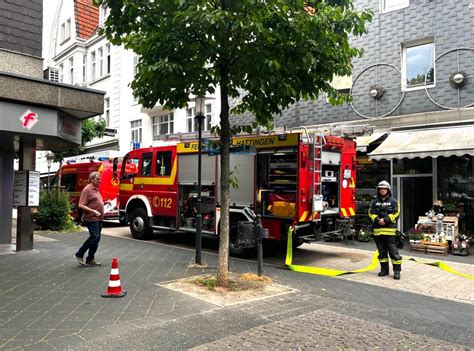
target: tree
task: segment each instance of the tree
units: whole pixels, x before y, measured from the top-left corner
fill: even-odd
[[[61,163],[65,157],[80,155],[84,152],[84,146],[95,138],[99,138],[103,137],[106,127],[106,123],[104,119],[100,119],[97,121],[91,118],[81,121],[81,128],[82,134],[81,145],[74,148],[68,149],[70,150],[51,152],[54,156],[53,161]]]
[[[184,108],[192,95],[212,94],[219,87],[221,104],[219,133],[221,148],[221,214],[219,256],[217,282],[221,285],[226,285],[228,272],[229,220],[229,152],[231,133],[229,99],[240,99],[231,112],[238,113],[249,111],[255,115],[255,125],[270,126],[274,116],[301,99],[317,99],[320,92],[325,92],[332,103],[341,103],[349,99],[329,85],[334,75],[344,76],[351,74],[351,59],[362,53],[349,45],[349,36],[364,34],[366,21],[372,19],[369,11],[359,12],[354,9],[351,0],[324,0],[307,2],[302,0],[96,0],[97,4],[107,6],[110,10],[103,32],[113,44],[123,45],[139,55],[138,73],[131,84],[134,94],[145,107],[153,107],[157,102],[167,109]]]

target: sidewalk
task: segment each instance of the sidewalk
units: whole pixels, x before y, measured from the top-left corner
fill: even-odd
[[[402,277],[401,281],[394,281],[392,275],[381,278],[377,276],[378,269],[364,273],[344,275],[338,278],[347,280],[415,293],[433,297],[474,304],[474,281],[454,274],[433,266],[423,264],[419,262],[431,262],[438,261],[444,262],[458,272],[474,276],[474,264],[445,261],[446,256],[420,255],[413,255],[409,252],[403,250]],[[304,245],[294,253],[293,264],[306,265],[304,257],[318,257],[317,263],[319,267],[351,271],[368,266],[372,260],[374,248],[367,244],[363,249],[358,249],[339,243],[316,244]],[[410,261],[409,258],[415,258],[418,262]]]
[[[78,267],[72,256],[89,234],[81,233],[39,235],[33,251],[0,256],[0,349],[45,350],[105,350],[154,349],[179,350],[191,348],[218,349],[232,345],[236,349],[313,349],[317,347],[367,349],[381,346],[438,349],[474,348],[473,305],[446,300],[353,281],[347,278],[332,278],[300,274],[276,267],[265,265],[265,274],[277,282],[295,288],[297,292],[276,297],[223,308],[190,296],[163,288],[157,284],[194,275],[216,272],[217,257],[213,254],[203,253],[203,261],[209,265],[207,269],[191,269],[187,266],[194,261],[194,250],[171,247],[153,242],[147,242],[104,236],[98,252],[98,258],[104,265],[99,268]],[[107,287],[110,271],[110,263],[113,257],[118,258],[122,287],[129,292],[126,297],[119,299],[104,299],[100,295]],[[232,272],[256,272],[256,263],[232,258],[228,265]],[[401,282],[408,280],[408,271],[404,271]],[[393,335],[401,335],[394,345]],[[439,273],[439,268],[429,267],[434,272]],[[351,255],[365,255],[360,252],[351,252]],[[387,279],[392,285],[394,279]]]

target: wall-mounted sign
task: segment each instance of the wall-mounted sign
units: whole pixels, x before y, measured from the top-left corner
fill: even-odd
[[[34,207],[39,206],[40,182],[40,172],[34,171],[16,171],[14,177],[14,206],[32,206]]]
[[[110,128],[106,128],[104,132],[105,137],[106,136],[115,137],[117,133],[117,129]]]
[[[30,130],[38,121],[38,117],[37,113],[33,112],[29,109],[28,109],[20,116],[19,120],[21,121],[21,127]]]

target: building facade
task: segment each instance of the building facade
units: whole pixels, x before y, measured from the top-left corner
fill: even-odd
[[[33,223],[31,207],[38,207],[39,193],[39,185],[36,172],[36,150],[51,150],[60,151],[80,144],[81,136],[80,120],[96,115],[103,107],[103,94],[99,92],[55,83],[43,79],[41,51],[42,47],[42,20],[43,0],[24,0],[12,1],[0,0],[0,186],[0,253],[11,253],[12,231],[12,209],[14,204],[17,208],[18,219],[17,223],[16,250],[31,250],[33,246]],[[19,181],[24,174],[25,183],[16,182],[14,188],[14,162],[15,152],[18,157]],[[28,189],[25,184],[35,184]],[[31,193],[34,201],[30,201]]]
[[[363,57],[353,60],[353,76],[334,79],[335,86],[342,91],[352,93],[352,103],[339,106],[331,106],[323,95],[316,101],[299,102],[279,116],[275,116],[275,126],[290,128],[301,126],[314,127],[370,125],[375,127],[374,134],[369,137],[358,138],[358,181],[359,211],[365,211],[365,204],[375,193],[375,185],[383,179],[391,181],[393,194],[401,201],[400,230],[407,231],[416,225],[418,219],[431,209],[435,200],[442,200],[448,209],[459,217],[459,228],[461,232],[474,234],[474,78],[474,28],[471,23],[474,16],[474,2],[466,0],[355,0],[355,6],[361,9],[370,8],[374,14],[373,21],[367,25],[368,34],[352,39],[352,45],[364,49]],[[249,124],[254,120],[251,115],[237,116],[240,122]]]
[[[106,91],[103,114],[99,118],[105,119],[111,135],[93,141],[87,145],[87,153],[99,153],[104,151],[117,150],[123,154],[134,148],[153,145],[170,134],[194,132],[197,130],[194,115],[194,104],[191,100],[187,108],[169,111],[158,105],[150,109],[145,109],[133,95],[130,85],[137,71],[138,58],[132,51],[111,44],[105,37],[98,34],[98,28],[102,26],[108,14],[107,8],[93,6],[93,0],[61,0],[56,13],[51,40],[51,51],[47,70],[49,78],[62,82]],[[212,96],[206,104],[206,120],[203,130],[210,130],[211,126],[218,123],[219,100]]]

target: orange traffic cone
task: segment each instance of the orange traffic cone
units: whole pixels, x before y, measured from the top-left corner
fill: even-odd
[[[126,291],[121,289],[121,285],[119,272],[118,265],[118,261],[115,257],[112,260],[112,265],[111,270],[108,287],[106,291],[100,296],[105,297],[123,297],[126,295]]]

